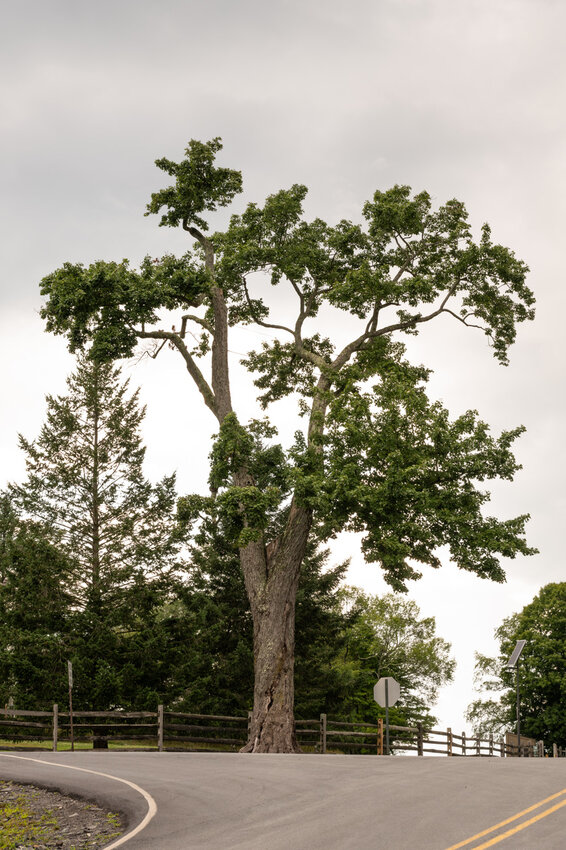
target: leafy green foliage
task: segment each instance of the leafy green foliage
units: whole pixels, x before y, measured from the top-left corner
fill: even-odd
[[[5,706],[11,698],[15,705],[33,709],[65,698],[64,660],[66,656],[66,641],[71,613],[72,599],[69,589],[75,566],[74,562],[57,547],[48,541],[37,524],[21,521],[6,493],[0,497],[0,703]]]
[[[527,640],[520,661],[521,731],[525,736],[544,741],[547,748],[556,743],[563,748],[566,743],[566,582],[545,585],[534,599],[520,612],[505,619],[496,632],[500,649],[498,657],[494,658],[478,655],[476,659],[476,685],[477,689],[495,696],[476,700],[468,709],[468,717],[477,731],[499,731],[515,727],[516,717],[516,687],[513,674],[505,672],[504,667],[518,639]]]
[[[186,159],[180,163],[176,163],[166,158],[157,159],[155,163],[160,169],[175,179],[175,185],[152,194],[146,215],[158,213],[164,205],[169,211],[161,217],[160,226],[176,226],[180,223],[197,225],[204,230],[208,229],[207,222],[198,214],[204,211],[213,211],[219,206],[227,206],[236,194],[242,191],[242,181],[240,172],[225,168],[215,168],[214,163],[215,156],[223,148],[218,136],[207,143],[191,140],[186,149]]]
[[[235,414],[231,413],[224,418],[211,453],[211,470],[209,480],[211,490],[217,497],[214,509],[223,523],[230,540],[234,541],[241,547],[252,541],[259,540],[271,525],[280,508],[282,499],[289,491],[288,465],[283,450],[279,444],[268,443],[267,439],[276,435],[273,429],[264,422],[254,420],[245,427],[240,425]],[[233,476],[244,468],[250,483],[246,486],[235,486],[231,483]],[[181,514],[186,508],[187,502],[181,502]]]
[[[527,546],[524,537],[527,514],[504,522],[483,514],[490,495],[477,484],[495,478],[511,480],[519,467],[512,453],[512,443],[525,430],[520,427],[494,437],[475,411],[469,411],[453,420],[440,402],[431,402],[426,395],[427,369],[410,365],[403,357],[403,346],[381,337],[359,363],[342,372],[336,391],[328,393],[325,433],[309,447],[299,431],[293,448],[285,454],[280,446],[259,440],[231,414],[225,419],[212,451],[211,491],[218,492],[217,509],[224,514],[226,531],[240,546],[265,534],[271,540],[277,533],[273,526],[277,511],[291,489],[298,504],[307,505],[317,519],[317,532],[324,540],[345,529],[364,533],[362,547],[366,560],[379,563],[389,584],[397,591],[406,591],[406,581],[421,577],[414,563],[440,567],[438,548],[446,545],[459,567],[498,582],[506,580],[498,555],[509,558],[537,551]],[[231,475],[244,466],[256,485],[243,488],[230,486]],[[374,382],[369,388],[365,379],[370,371]]]
[[[479,485],[497,478],[511,479],[518,468],[510,448],[523,429],[515,428],[495,438],[473,410],[451,419],[441,404],[428,400],[425,390],[428,370],[407,363],[401,339],[441,316],[484,333],[498,362],[505,364],[519,323],[534,318],[534,296],[526,284],[527,266],[511,250],[494,242],[487,224],[474,239],[464,204],[452,199],[434,210],[428,192],[413,194],[407,185],[376,192],[362,208],[359,221],[307,221],[302,213],[307,187],[297,184],[269,196],[263,205],[250,203],[240,215],[233,215],[226,230],[207,238],[207,213],[228,204],[241,189],[240,173],[213,164],[222,144],[217,138],[205,143],[191,140],[180,163],[164,158],[156,162],[175,182],[152,196],[146,212],[161,215],[160,225],[181,226],[197,241],[196,251],[181,258],[144,259],[138,272],[123,263],[98,263],[88,268],[67,264],[41,281],[46,301],[41,312],[49,331],[66,335],[72,350],[87,350],[100,362],[131,354],[136,341],[151,339],[157,347],[168,342],[179,353],[204,402],[220,422],[212,456],[210,497],[187,497],[179,504],[179,517],[188,524],[206,521],[207,513],[220,524],[228,546],[238,546],[253,560],[247,579],[255,583],[253,599],[269,586],[270,552],[292,560],[277,567],[297,576],[311,527],[323,541],[344,528],[364,533],[364,556],[381,566],[392,588],[405,591],[407,580],[420,577],[415,564],[440,565],[438,547],[447,546],[459,567],[501,582],[505,576],[499,558],[533,553],[524,540],[526,515],[503,521],[483,514],[489,496]],[[274,426],[242,425],[231,404],[228,331],[231,325],[251,323],[270,330],[274,338],[242,361],[254,377],[262,407],[293,395],[309,421],[290,448],[276,445]],[[357,329],[342,348],[327,330],[338,323]],[[276,309],[290,295],[297,310],[288,326]],[[188,328],[196,326],[200,335],[192,352],[185,346]],[[195,360],[210,354],[210,383]],[[178,323],[169,331],[171,309],[181,310]],[[297,545],[277,546],[292,539]]]
[[[41,314],[46,320],[46,330],[67,335],[71,352],[83,351],[87,346],[89,357],[102,363],[131,356],[138,340],[140,329],[157,321],[159,308],[172,309],[179,307],[190,307],[201,302],[209,284],[204,270],[196,265],[192,253],[188,252],[180,259],[167,255],[156,261],[146,256],[139,272],[130,268],[127,259],[120,263],[99,261],[86,268],[81,264],[65,263],[62,268],[47,276],[41,281],[41,292],[49,298],[50,309],[42,308]]]
[[[490,495],[478,488],[477,483],[494,478],[511,479],[519,467],[510,449],[513,442],[523,431],[522,427],[504,433],[498,438],[492,437],[486,424],[471,410],[451,421],[447,410],[438,402],[430,402],[425,391],[428,374],[423,368],[410,366],[394,348],[389,353],[382,351],[373,376],[379,379],[368,392],[354,388],[329,402],[323,474],[317,488],[326,529],[365,531],[362,549],[367,560],[381,563],[387,581],[397,590],[406,590],[404,580],[420,577],[409,561],[441,566],[435,551],[446,544],[459,567],[500,582],[505,578],[496,553],[512,558],[518,553],[534,553],[523,540],[525,516],[504,522],[483,515],[482,510]]]
[[[393,594],[387,594],[381,597],[368,595],[352,587],[345,595],[356,616],[347,633],[347,649],[342,655],[341,663],[349,669],[351,680],[348,692],[344,694],[341,715],[373,723],[385,713],[373,700],[373,688],[378,678],[391,675],[401,686],[401,697],[398,704],[390,711],[392,724],[411,725],[421,722],[431,729],[436,719],[430,711],[437,699],[439,689],[452,680],[456,662],[450,655],[451,645],[436,634],[435,618],[420,618],[420,612],[416,603]]]
[[[270,269],[272,285],[288,279],[302,299],[308,317],[314,317],[325,302],[362,319],[370,317],[377,310],[396,309],[399,329],[411,333],[424,317],[422,308],[446,297],[456,301],[456,308],[443,305],[442,310],[467,324],[480,324],[492,343],[496,358],[507,363],[506,351],[515,339],[515,323],[533,318],[534,297],[524,282],[528,267],[509,250],[491,241],[491,230],[485,225],[479,243],[473,241],[464,204],[453,199],[434,212],[427,192],[410,197],[410,187],[398,185],[385,192],[378,191],[362,210],[368,228],[343,220],[334,229],[318,219],[311,223],[302,222],[302,202],[308,190],[302,185],[269,197],[263,209],[251,203],[243,215],[233,217],[227,233],[213,237],[219,254],[218,277],[238,305],[238,318],[254,319],[253,305],[247,304],[241,278],[259,269]]]

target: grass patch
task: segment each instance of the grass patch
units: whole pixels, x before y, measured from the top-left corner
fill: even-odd
[[[0,739],[0,750],[17,749],[52,751],[52,742],[48,740],[41,741],[33,740],[28,741],[24,740],[12,741]],[[117,750],[126,749],[153,749],[157,750],[157,744],[152,744],[152,741],[130,740],[117,740],[115,741],[109,740],[109,748]],[[75,741],[74,750],[93,750],[92,742],[88,741]],[[71,745],[69,741],[64,741],[58,740],[58,752],[71,751]]]

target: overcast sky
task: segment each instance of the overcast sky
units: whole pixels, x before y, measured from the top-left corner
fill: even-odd
[[[430,390],[456,414],[475,407],[496,431],[522,423],[529,429],[516,449],[524,468],[513,483],[495,486],[492,507],[501,518],[530,512],[529,542],[540,549],[540,555],[507,563],[508,584],[499,586],[462,573],[449,564],[411,584],[410,593],[426,615],[436,615],[439,634],[451,642],[458,661],[457,681],[443,692],[437,710],[443,726],[463,727],[463,712],[472,698],[473,651],[494,652],[493,631],[505,616],[527,604],[545,583],[564,580],[563,547],[565,461],[562,324],[565,305],[563,247],[566,205],[565,114],[564,110],[566,5],[558,0],[389,0],[260,2],[256,0],[100,0],[96,4],[65,0],[13,0],[5,3],[0,41],[1,211],[0,343],[1,349],[0,488],[25,474],[16,434],[36,437],[45,413],[45,393],[61,393],[74,362],[61,339],[45,334],[39,315],[41,278],[66,261],[118,260],[187,250],[185,233],[157,227],[157,218],[142,216],[151,192],[163,186],[164,175],[152,165],[157,156],[181,159],[187,140],[223,137],[222,163],[243,171],[245,191],[234,208],[300,181],[310,187],[306,210],[329,221],[359,217],[361,206],[374,192],[400,182],[431,193],[436,204],[456,196],[467,204],[476,234],[484,220],[492,225],[494,239],[514,249],[531,267],[529,282],[537,297],[537,320],[520,331],[507,369],[496,364],[481,334],[434,323],[410,346],[411,358],[435,369]],[[147,473],[153,479],[177,469],[180,492],[204,490],[209,437],[215,424],[171,352],[155,361],[124,365],[146,404]],[[334,555],[352,557],[349,581],[381,594],[386,588],[375,566],[364,566],[355,536],[337,541]],[[246,348],[258,346],[261,336],[248,330],[233,337],[234,363]],[[253,395],[239,383],[244,414],[253,409]]]

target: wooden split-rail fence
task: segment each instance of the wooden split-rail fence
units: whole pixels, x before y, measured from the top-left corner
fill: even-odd
[[[54,705],[51,711],[35,711],[6,708],[0,711],[0,749],[19,747],[44,749],[49,746],[56,752],[61,745],[68,749],[69,744],[91,745],[96,749],[106,749],[109,745],[124,748],[166,751],[238,751],[248,740],[249,716],[204,715],[169,710],[160,705],[155,712],[105,711],[74,711],[72,715]],[[393,753],[414,753],[418,756],[431,755],[479,757],[486,756],[513,757],[518,755],[518,745],[510,741],[513,736],[497,739],[492,735],[482,738],[456,734],[451,730],[426,730],[421,723],[413,727],[390,725],[390,746]],[[322,713],[318,719],[296,720],[297,741],[305,751],[328,753],[384,754],[384,725],[381,719],[377,724],[348,722],[332,719]],[[521,738],[521,757],[546,756],[542,742]],[[549,756],[566,758],[566,749],[553,744]]]

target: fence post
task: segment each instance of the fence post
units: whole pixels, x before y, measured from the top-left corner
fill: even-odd
[[[447,756],[452,756],[453,754],[452,748],[453,744],[452,731],[450,727],[448,727],[447,730]]]
[[[479,736],[475,738],[476,744],[476,755],[479,757],[481,755],[480,744],[480,738]]]
[[[489,732],[489,755],[493,757],[494,745],[493,732]]]
[[[377,743],[377,754],[381,756],[383,755],[383,718],[378,718]]]
[[[327,738],[327,715],[324,713],[320,713],[320,740],[319,744],[321,753],[324,754],[326,753]]]
[[[552,756],[553,754],[553,758],[558,758],[558,748],[556,743],[553,743],[552,747],[553,751]]]
[[[57,752],[58,744],[58,704],[53,704],[53,744],[52,748],[54,752]]]
[[[466,734],[464,730],[462,733],[462,756],[466,756]]]
[[[505,757],[505,746],[503,737],[501,735],[499,743],[500,749],[500,757],[503,758]]]
[[[163,752],[164,729],[164,708],[163,704],[159,704],[157,710],[157,722],[158,730],[157,728],[158,736],[158,751]]]
[[[424,756],[424,743],[423,726],[422,722],[418,721],[417,724],[417,756]]]

